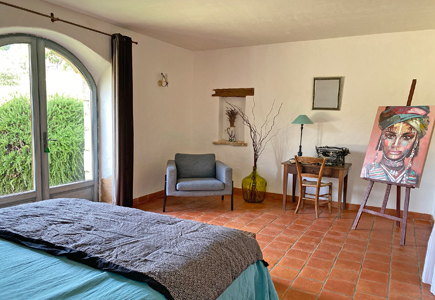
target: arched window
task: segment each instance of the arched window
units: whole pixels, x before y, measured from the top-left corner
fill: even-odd
[[[98,201],[97,112],[97,97],[95,81],[85,67],[72,53],[53,41],[33,36],[21,34],[0,36],[0,207],[20,203],[60,197],[82,198]]]

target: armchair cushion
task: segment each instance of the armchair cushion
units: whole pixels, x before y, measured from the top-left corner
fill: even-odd
[[[177,153],[175,156],[175,161],[178,179],[183,178],[216,178],[216,165],[215,154],[183,154]]]
[[[215,191],[224,190],[225,186],[224,183],[216,179],[212,178],[182,178],[177,181],[176,189],[180,191]]]

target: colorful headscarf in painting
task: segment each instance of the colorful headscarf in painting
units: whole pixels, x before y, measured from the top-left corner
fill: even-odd
[[[427,116],[430,111],[429,106],[387,106],[384,111],[380,114],[379,119],[379,127],[382,131],[392,125],[402,122],[406,122],[416,130],[421,139],[426,133],[428,127],[429,121],[429,117]]]

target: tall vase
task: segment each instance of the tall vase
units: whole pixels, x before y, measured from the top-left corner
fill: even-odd
[[[253,167],[253,172],[242,180],[242,186],[243,198],[246,202],[253,203],[259,203],[263,202],[265,198],[267,185],[267,181],[263,178],[257,173],[257,167]]]
[[[227,133],[229,136],[229,142],[235,142],[236,140],[235,131],[235,127],[233,126],[227,128]]]

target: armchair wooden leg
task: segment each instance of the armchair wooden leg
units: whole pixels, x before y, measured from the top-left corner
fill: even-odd
[[[233,187],[233,182],[232,180],[232,185],[231,200],[231,210],[233,210],[233,196],[234,192]]]
[[[223,202],[224,198],[224,195],[222,195],[221,199]]]
[[[165,207],[167,198],[166,187],[166,183],[167,179],[165,174],[165,178],[164,193],[164,197],[163,208],[163,212],[165,212]]]

